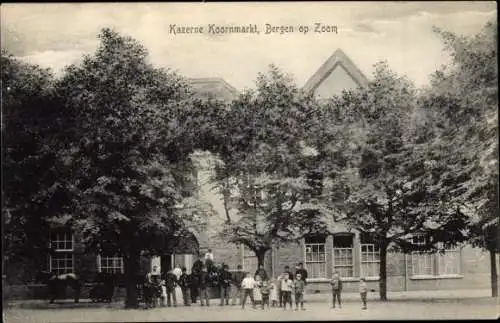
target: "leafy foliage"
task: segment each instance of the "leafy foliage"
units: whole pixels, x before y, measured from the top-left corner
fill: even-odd
[[[433,144],[429,160],[442,160],[447,166],[441,170],[443,183],[455,201],[467,201],[467,205],[475,210],[488,201],[481,197],[488,194],[485,189],[490,177],[498,177],[498,109],[497,29],[496,23],[491,22],[486,24],[482,31],[473,37],[458,36],[452,33],[436,29],[437,33],[443,38],[447,50],[453,58],[452,64],[435,73],[432,80],[432,87],[428,89],[424,96],[423,107],[435,123],[436,132],[433,137]]]
[[[3,116],[2,121],[3,187],[2,191],[3,203],[2,211],[4,220],[5,254],[12,262],[21,259],[38,259],[40,252],[46,248],[47,237],[43,230],[46,226],[44,219],[56,213],[62,213],[66,211],[68,196],[58,176],[58,169],[64,166],[64,143],[61,139],[65,137],[66,131],[64,126],[63,109],[54,93],[54,80],[49,70],[21,62],[2,50],[1,60],[2,70],[2,104]]]
[[[300,92],[288,76],[283,73],[275,66],[271,66],[268,74],[260,74],[256,81],[257,90],[243,95],[233,103],[227,115],[227,127],[226,145],[232,148],[217,152],[221,162],[216,167],[214,179],[220,188],[225,199],[228,221],[220,236],[232,243],[243,243],[256,253],[261,263],[266,250],[270,250],[273,245],[297,240],[305,234],[324,229],[324,223],[321,218],[321,204],[313,202],[313,187],[318,185],[307,178],[313,166],[313,157],[305,155],[302,139],[305,135],[305,130],[311,122],[310,114],[315,112],[317,105],[312,98]],[[230,210],[237,211],[231,219]]]
[[[381,251],[380,280],[380,295],[382,300],[386,300],[386,254],[388,249],[397,249],[406,252],[417,249],[433,250],[439,241],[461,241],[465,238],[461,230],[465,225],[464,215],[448,207],[440,198],[437,178],[427,168],[425,155],[427,142],[421,140],[423,131],[427,131],[426,127],[420,127],[423,121],[419,116],[417,108],[417,91],[410,81],[393,73],[385,62],[376,63],[373,79],[365,89],[343,93],[342,97],[334,98],[327,107],[327,114],[323,119],[321,140],[317,146],[324,150],[319,154],[324,154],[323,167],[331,179],[325,200],[336,208],[337,221],[345,222],[378,245]],[[418,246],[413,243],[413,236],[425,235],[429,243],[424,246]]]
[[[162,238],[177,234],[189,224],[199,223],[199,214],[194,211],[198,206],[190,195],[193,180],[189,157],[190,147],[185,140],[185,130],[177,117],[186,113],[192,104],[187,98],[188,88],[183,79],[173,73],[152,67],[147,61],[147,51],[133,39],[121,36],[105,28],[100,36],[102,43],[95,54],[84,58],[81,66],[70,66],[61,80],[57,84],[57,92],[74,118],[70,170],[66,177],[73,193],[74,214],[73,223],[80,228],[89,246],[96,247],[106,241],[108,246],[113,245],[116,252],[126,255],[136,251],[160,252]],[[178,204],[184,204],[182,212],[177,209]],[[188,204],[192,212],[185,212]]]
[[[442,38],[453,59],[452,64],[437,72],[433,77],[432,87],[426,93],[426,112],[434,118],[437,130],[433,137],[429,157],[439,168],[441,186],[452,201],[460,206],[461,211],[469,213],[469,240],[472,244],[489,250],[491,262],[492,296],[498,296],[498,291],[495,253],[499,253],[498,235],[499,231],[498,210],[498,76],[497,43],[498,35],[496,22],[488,22],[478,34],[472,37],[459,36],[436,28],[436,33]]]

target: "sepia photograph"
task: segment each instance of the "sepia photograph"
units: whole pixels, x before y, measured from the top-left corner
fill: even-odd
[[[2,247],[3,320],[8,323],[55,322],[276,321],[337,321],[499,319],[500,313],[498,270],[500,266],[499,215],[497,2],[491,1],[420,1],[202,2],[3,3],[1,7]]]

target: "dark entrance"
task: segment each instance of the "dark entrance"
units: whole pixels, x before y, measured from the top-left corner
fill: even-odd
[[[172,255],[168,254],[166,255],[162,255],[160,260],[161,262],[161,270],[164,274],[165,273],[169,270],[172,269],[173,264],[172,259],[173,258]]]

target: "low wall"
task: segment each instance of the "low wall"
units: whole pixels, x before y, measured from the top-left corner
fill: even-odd
[[[487,274],[474,274],[476,275],[441,277],[424,277],[414,278],[410,277],[405,280],[405,276],[392,276],[387,278],[387,292],[421,291],[448,290],[477,290],[490,288],[490,276]],[[330,292],[331,287],[328,280],[308,282],[306,289],[306,293],[319,293]],[[358,292],[359,282],[358,278],[357,279],[343,280],[343,291],[348,292]],[[379,280],[367,280],[368,288],[377,291],[379,290]]]

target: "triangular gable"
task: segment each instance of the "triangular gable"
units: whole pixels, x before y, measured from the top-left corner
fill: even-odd
[[[239,91],[237,90],[223,79],[221,78],[190,78],[189,81],[194,91],[194,95],[198,98],[204,100],[208,99],[212,99],[221,100],[228,103],[232,101],[238,97]]]
[[[316,93],[316,90],[329,78],[333,79],[342,77],[343,74],[351,78],[345,82],[360,87],[366,87],[369,81],[365,76],[347,56],[341,49],[337,49],[330,57],[316,72],[306,83],[302,89],[307,92],[312,91]],[[352,87],[349,84],[348,87]]]

